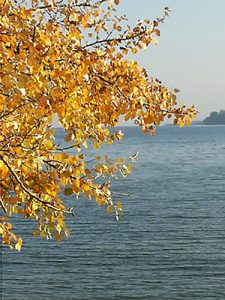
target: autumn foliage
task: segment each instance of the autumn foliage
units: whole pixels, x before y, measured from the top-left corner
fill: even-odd
[[[160,124],[166,117],[174,119],[174,124],[189,125],[196,113],[193,107],[177,106],[175,92],[164,87],[159,80],[148,77],[147,72],[134,61],[127,59],[152,43],[156,44],[160,32],[158,28],[168,14],[167,7],[163,16],[153,21],[139,20],[134,29],[127,25],[126,18],[117,16],[116,8],[120,0],[80,0],[56,1],[42,0],[22,1],[0,0],[0,155],[0,232],[3,244],[20,251],[22,240],[13,233],[12,226],[14,214],[33,219],[38,223],[34,234],[44,237],[60,239],[69,232],[65,224],[65,215],[74,213],[72,209],[66,207],[63,199],[67,196],[76,196],[83,195],[106,207],[108,213],[114,212],[117,218],[122,210],[120,201],[112,198],[110,177],[120,174],[125,176],[133,170],[128,159],[118,159],[113,161],[106,157],[94,156],[90,165],[83,151],[87,147],[99,148],[104,144],[110,144],[123,138],[123,134],[115,128],[121,116],[126,120],[132,120],[145,132],[154,133],[154,127]],[[65,149],[54,140],[55,130],[51,127],[55,115],[65,132],[65,140],[68,144]],[[68,153],[69,148],[73,149]]]

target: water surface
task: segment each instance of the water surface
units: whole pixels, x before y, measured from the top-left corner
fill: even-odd
[[[155,138],[143,135],[138,128],[123,128],[125,135],[124,141],[105,149],[112,157],[132,154],[139,150],[139,159],[132,174],[128,178],[119,180],[113,189],[119,192],[129,193],[129,196],[120,195],[119,200],[123,201],[124,215],[120,221],[116,222],[113,216],[107,216],[104,209],[98,207],[92,200],[74,200],[76,217],[67,219],[71,230],[71,238],[59,243],[31,237],[30,225],[23,221],[16,221],[24,239],[23,251],[19,253],[11,251],[3,247],[2,280],[2,300],[47,299],[105,299],[109,300],[118,299],[225,299],[225,130],[224,126],[194,126],[181,129],[167,126],[158,128]]]

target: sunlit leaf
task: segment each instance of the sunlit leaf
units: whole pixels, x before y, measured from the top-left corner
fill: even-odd
[[[129,60],[129,54],[136,54],[140,49],[144,50],[152,42],[157,45],[156,37],[160,35],[159,27],[170,11],[167,7],[162,16],[154,21],[140,19],[132,29],[124,16],[119,16],[115,10],[120,0],[66,1],[44,0],[43,1],[29,0],[20,1],[0,0],[0,50],[0,177],[1,181],[0,192],[0,211],[6,218],[0,217],[0,232],[2,243],[13,249],[21,250],[22,239],[13,232],[11,221],[18,214],[24,218],[33,219],[36,225],[34,235],[48,239],[54,237],[57,241],[70,234],[66,226],[66,215],[74,215],[72,208],[74,197],[70,197],[73,193],[77,198],[83,196],[94,201],[100,206],[104,206],[108,214],[114,213],[118,220],[122,212],[122,204],[114,200],[112,187],[115,179],[128,176],[134,167],[129,163],[136,163],[137,155],[125,154],[126,158],[111,158],[103,153],[101,147],[116,143],[122,147],[123,131],[116,128],[120,120],[131,121],[140,127],[144,133],[155,134],[155,127],[161,124],[167,117],[173,119],[174,124],[180,126],[189,125],[196,114],[194,107],[177,106],[176,94],[178,89],[171,90],[162,85],[160,81],[149,76],[146,70],[140,66],[136,60]],[[60,132],[52,126],[56,119],[62,128]]]

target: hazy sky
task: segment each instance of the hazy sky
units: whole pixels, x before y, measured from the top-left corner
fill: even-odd
[[[179,98],[179,103],[194,104],[200,113],[198,119],[204,118],[213,110],[225,109],[225,0],[138,0],[121,0],[121,4],[117,7],[120,14],[126,14],[133,25],[137,19],[154,18],[162,15],[164,7],[168,6],[171,11],[170,16],[165,23],[161,25],[161,35],[158,39],[158,46],[151,45],[148,49],[134,57],[150,74],[162,80],[163,84],[169,87],[180,89]]]

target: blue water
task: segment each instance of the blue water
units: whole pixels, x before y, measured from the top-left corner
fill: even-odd
[[[91,200],[71,199],[75,205],[76,218],[68,217],[68,223],[71,230],[71,237],[60,243],[31,237],[30,225],[23,221],[17,221],[24,240],[23,252],[18,253],[3,247],[2,254],[2,300],[37,299],[104,299],[108,300],[121,299],[225,299],[225,126],[194,126],[181,129],[167,126],[158,128],[155,138],[143,135],[138,128],[123,128],[125,135],[124,141],[103,150],[115,157],[140,152],[138,161],[133,172],[128,178],[119,180],[114,186],[115,191],[130,194],[118,196],[123,203],[124,215],[118,223],[113,216],[107,216],[104,209],[99,207]]]

